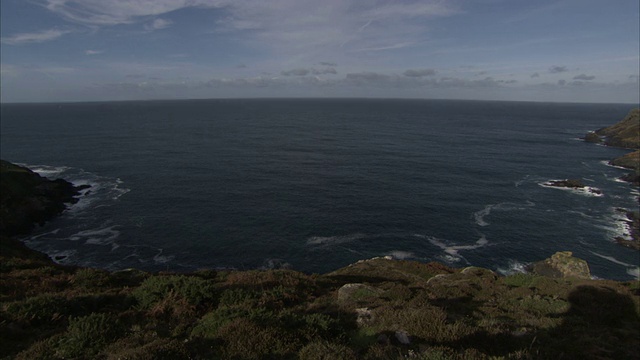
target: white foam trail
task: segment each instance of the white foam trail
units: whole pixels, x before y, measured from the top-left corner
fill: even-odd
[[[167,256],[163,256],[162,253],[163,253],[163,249],[159,249],[159,252],[153,258],[154,262],[158,264],[163,264],[171,261],[176,257],[172,255]]]
[[[60,228],[59,228],[51,231],[36,235],[30,237],[29,240],[34,240],[50,235],[56,235],[60,230]]]
[[[484,220],[484,217],[490,214],[493,205],[488,205],[482,210],[475,212],[473,216],[474,216],[476,224],[480,226],[486,226],[490,225],[489,223]]]
[[[611,164],[610,162],[606,160],[601,160],[600,163],[609,167],[625,170],[632,170],[624,167]]]
[[[487,245],[488,241],[484,235],[482,235],[481,238],[476,241],[475,245],[449,245],[445,244],[442,240],[431,236],[427,237],[430,243],[440,248],[447,254],[454,257],[459,258],[463,257],[457,252],[460,250],[471,250],[479,248]]]
[[[607,260],[616,264],[621,265],[627,268],[626,270],[627,274],[628,274],[635,277],[640,279],[640,266],[637,264],[629,264],[625,262],[618,260],[611,256],[608,256],[591,251],[591,253],[597,256]]]
[[[636,267],[639,265],[629,264],[618,260],[611,256],[607,256],[593,251],[589,251],[593,254],[597,256],[607,260],[614,263],[628,267]]]
[[[44,177],[48,177],[49,178],[54,177],[58,177],[64,172],[72,168],[63,166],[34,165],[22,164],[21,163],[17,165],[23,166],[28,168],[34,172]]]
[[[497,268],[497,272],[505,276],[511,275],[519,273],[527,273],[527,268],[528,264],[519,262],[516,260],[510,260],[507,269],[499,267]]]
[[[398,250],[394,250],[387,254],[393,257],[395,259],[402,260],[410,258],[415,258],[415,255],[411,252]]]
[[[526,204],[518,204],[514,203],[506,202],[495,204],[488,204],[485,208],[474,213],[473,216],[477,225],[484,227],[490,225],[490,223],[484,219],[488,216],[495,210],[504,211],[523,210],[529,207],[535,206],[535,203],[527,200]]]
[[[326,237],[316,236],[308,238],[306,243],[309,245],[313,245],[338,244],[349,242],[362,239],[366,237],[366,235],[361,233],[355,233],[353,234],[337,236],[332,236]]]

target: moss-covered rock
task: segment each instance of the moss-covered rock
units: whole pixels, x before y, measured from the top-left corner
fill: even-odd
[[[549,258],[532,265],[531,270],[533,273],[554,278],[565,278],[570,277],[586,279],[590,279],[590,271],[587,262],[581,259],[572,256],[572,252],[567,251],[557,252]]]

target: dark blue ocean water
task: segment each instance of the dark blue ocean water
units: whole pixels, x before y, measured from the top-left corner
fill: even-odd
[[[327,272],[361,259],[387,255],[422,261],[440,261],[452,266],[477,265],[506,273],[565,249],[588,261],[595,277],[629,280],[638,274],[639,254],[614,243],[613,238],[626,232],[616,207],[637,208],[637,191],[616,179],[626,172],[605,163],[627,151],[585,143],[577,139],[590,130],[610,125],[622,119],[633,105],[397,100],[268,100],[264,99],[88,103],[72,104],[6,104],[1,107],[1,158],[28,165],[45,175],[93,185],[91,190],[70,210],[26,239],[29,245],[52,255],[61,262],[115,269],[134,267],[149,270],[186,270],[227,267],[245,269],[286,265],[307,272]],[[599,197],[540,186],[549,179],[580,178],[588,185],[602,190],[605,196]]]

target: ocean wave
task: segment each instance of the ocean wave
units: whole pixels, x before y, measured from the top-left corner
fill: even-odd
[[[66,213],[71,216],[78,214],[94,206],[104,206],[114,200],[118,200],[122,196],[131,190],[123,186],[124,182],[119,178],[108,177],[89,172],[83,169],[66,166],[34,165],[26,164],[18,164],[32,170],[40,175],[51,179],[60,178],[64,179],[72,183],[76,186],[89,185],[90,187],[82,190],[77,198],[79,200],[74,204],[70,205]]]
[[[616,264],[623,266],[627,268],[626,270],[627,274],[628,274],[637,278],[640,278],[640,268],[638,265],[634,264],[630,264],[619,260],[611,256],[604,255],[593,251],[591,251],[592,254]]]
[[[95,229],[85,230],[72,234],[68,239],[75,241],[84,240],[84,244],[97,245],[111,245],[111,249],[112,251],[118,248],[119,246],[115,241],[120,235],[120,231],[115,229],[116,225],[111,226],[103,227],[102,226]]]
[[[395,259],[402,260],[408,259],[411,258],[416,258],[415,254],[414,253],[407,251],[395,250],[390,252],[389,251],[388,255]]]
[[[368,236],[361,233],[355,233],[353,234],[323,237],[321,236],[314,236],[307,239],[306,243],[309,245],[321,245],[336,244],[340,244],[362,239]]]
[[[153,261],[157,264],[165,264],[170,262],[175,259],[175,256],[171,255],[162,255],[164,251],[163,249],[159,249],[158,253],[153,257]]]
[[[516,260],[510,260],[507,267],[506,268],[500,267],[497,268],[497,272],[501,274],[502,275],[507,276],[520,273],[527,273],[527,268],[529,264],[527,263],[522,263]]]
[[[472,245],[450,245],[445,242],[446,240],[431,236],[426,236],[426,239],[433,245],[443,250],[446,255],[444,256],[447,262],[456,262],[463,258],[466,261],[463,256],[459,254],[459,250],[472,250],[480,248],[485,246],[489,243],[485,236],[481,234],[481,237]]]
[[[534,202],[528,201],[527,200],[526,204],[521,204],[506,202],[495,204],[490,204],[485,206],[485,208],[474,213],[473,212],[473,217],[477,225],[484,227],[491,224],[484,219],[493,212],[492,211],[496,210],[503,211],[524,210],[530,207],[536,206]]]

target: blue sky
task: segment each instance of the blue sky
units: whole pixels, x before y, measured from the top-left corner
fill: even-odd
[[[638,0],[441,0],[435,1],[341,0],[1,0],[0,7],[1,102],[34,102],[209,98],[278,97],[364,97],[639,103],[640,13]]]

